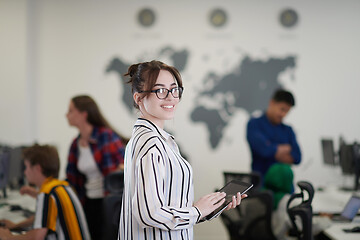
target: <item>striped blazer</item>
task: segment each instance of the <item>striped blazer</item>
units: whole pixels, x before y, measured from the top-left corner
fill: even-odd
[[[33,229],[45,228],[49,229],[45,240],[90,240],[90,236],[85,216],[80,202],[77,196],[67,181],[62,181],[49,177],[46,180],[40,188],[40,192],[37,197],[34,224]]]
[[[139,118],[134,127],[131,139],[127,145],[125,153],[124,189],[119,228],[119,240],[146,239],[160,239],[164,240],[169,239],[193,239],[193,225],[199,221],[200,217],[200,212],[197,208],[193,206],[194,195],[193,188],[192,169],[189,163],[180,155],[179,150],[172,136],[148,120]]]

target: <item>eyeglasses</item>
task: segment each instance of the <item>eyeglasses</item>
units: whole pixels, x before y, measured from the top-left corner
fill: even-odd
[[[158,98],[161,99],[166,99],[168,96],[170,92],[174,98],[181,98],[181,96],[183,91],[183,87],[175,87],[171,89],[170,90],[166,88],[162,88],[154,90],[146,91],[139,91],[139,93],[146,92],[148,92],[155,93]]]

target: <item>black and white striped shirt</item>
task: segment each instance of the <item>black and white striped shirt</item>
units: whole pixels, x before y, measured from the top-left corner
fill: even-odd
[[[159,239],[193,239],[193,225],[199,221],[200,217],[200,211],[195,207],[193,207],[194,193],[193,188],[192,169],[189,163],[180,155],[179,150],[172,136],[148,120],[139,118],[136,123],[133,130],[132,136],[126,148],[125,157],[125,167],[124,171],[125,177],[124,192],[120,217],[119,236],[119,240],[146,239],[150,239],[154,240]]]

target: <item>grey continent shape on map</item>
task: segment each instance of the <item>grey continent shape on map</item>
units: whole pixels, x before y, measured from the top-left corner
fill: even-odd
[[[266,61],[258,60],[253,60],[249,57],[245,57],[237,67],[230,73],[223,76],[219,76],[213,72],[209,72],[205,78],[204,82],[213,81],[212,87],[201,92],[197,96],[198,100],[202,98],[212,99],[216,96],[221,96],[225,100],[220,102],[220,107],[210,109],[200,104],[194,108],[190,116],[193,122],[201,122],[206,125],[209,133],[210,146],[214,149],[218,146],[222,139],[224,134],[224,130],[231,120],[231,117],[237,109],[241,108],[246,110],[250,114],[256,110],[264,110],[266,107],[271,96],[276,89],[283,86],[278,82],[280,73],[290,68],[295,68],[295,62],[296,58],[292,55],[284,58],[270,58]],[[234,102],[228,103],[226,96],[230,94]]]

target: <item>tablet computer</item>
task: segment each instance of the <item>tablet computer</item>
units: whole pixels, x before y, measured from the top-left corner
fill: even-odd
[[[253,187],[253,184],[240,181],[241,180],[233,180],[229,182],[222,188],[217,192],[224,192],[226,193],[225,202],[218,208],[204,218],[204,219],[209,221],[218,216],[221,214],[232,200],[232,197],[236,195],[239,191],[241,195],[245,193],[252,187]]]

